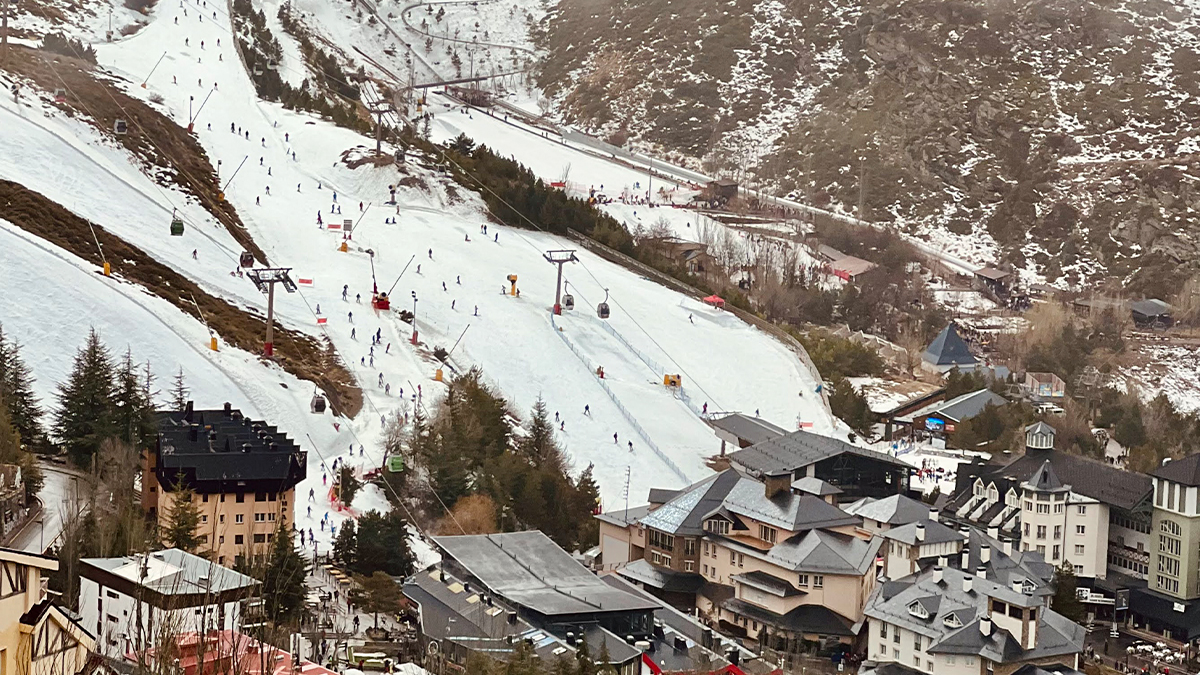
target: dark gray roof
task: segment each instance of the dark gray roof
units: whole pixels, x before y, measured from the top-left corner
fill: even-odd
[[[1025,454],[1005,466],[996,468],[981,477],[986,482],[1003,477],[1011,478],[1019,482],[1027,481],[1047,459],[1051,462],[1056,475],[1067,484],[1071,485],[1074,492],[1129,511],[1150,495],[1152,487],[1150,477],[1144,474],[1122,470],[1102,462],[1056,450],[1041,450],[1027,449]]]
[[[617,573],[626,578],[666,592],[674,592],[695,593],[705,584],[703,577],[696,573],[679,572],[666,568],[654,565],[643,559],[638,559],[618,569]]]
[[[978,276],[993,280],[999,280],[1008,277],[1012,273],[992,268],[986,267],[975,271],[975,275]]]
[[[622,527],[635,523],[645,516],[650,513],[651,508],[650,505],[642,505],[624,509],[615,510],[599,514],[595,516],[598,520]]]
[[[781,597],[791,597],[806,594],[806,592],[798,589],[786,580],[762,571],[752,571],[745,573],[732,575],[731,580],[762,590]]]
[[[870,458],[880,462],[907,469],[908,465],[886,454],[877,451],[859,447],[838,439],[798,430],[776,439],[767,441],[729,454],[730,461],[760,475],[784,471],[793,471],[832,457],[847,453]]]
[[[1050,584],[1055,570],[1054,566],[1044,560],[1043,556],[1035,551],[1023,551],[1013,548],[1011,554],[1004,554],[1002,542],[988,536],[978,529],[973,527],[968,529],[965,549],[968,553],[967,571],[977,571],[979,567],[984,567],[987,580],[1011,588],[1014,582],[1020,582],[1024,591],[1040,597],[1054,594]],[[962,570],[961,553],[948,559],[950,564]],[[983,563],[982,550],[985,545],[990,547],[988,563]]]
[[[758,417],[751,417],[737,412],[717,419],[711,420],[710,424],[715,428],[720,429],[748,442],[754,444],[777,438],[786,434],[786,430]]]
[[[1031,663],[1022,666],[1012,673],[1012,675],[1083,675],[1082,672],[1068,666],[1061,664],[1044,664],[1040,665]]]
[[[707,478],[680,491],[678,495],[646,515],[640,522],[644,525],[668,533],[684,536],[695,536],[703,533],[703,521],[705,516],[721,506],[727,494],[743,478],[734,470],[730,469]],[[760,484],[760,492],[764,491]]]
[[[895,662],[886,662],[878,665],[872,668],[865,668],[860,669],[859,675],[927,675],[922,671],[914,669]]]
[[[1180,459],[1170,461],[1156,468],[1150,475],[1169,481],[1189,486],[1200,486],[1200,454],[1193,454]]]
[[[931,595],[913,600],[923,608],[932,616],[936,615],[940,606],[941,596],[937,595]]]
[[[433,540],[444,553],[481,582],[493,593],[513,604],[525,607],[547,616],[655,609],[658,605],[620,591],[604,583],[540,531],[526,531],[500,534],[448,536],[437,537]]]
[[[167,491],[172,489],[177,475],[183,474],[187,482],[199,492],[214,492],[223,484],[251,481],[258,483],[251,490],[270,486],[276,492],[292,487],[306,476],[306,456],[295,442],[267,422],[247,419],[240,411],[229,406],[218,410],[195,410],[189,401],[184,411],[159,412],[156,473],[159,481]]]
[[[754,605],[732,597],[720,604],[724,608],[755,620],[799,633],[842,636],[850,637],[854,635],[853,622],[830,609],[820,605],[802,605],[781,616]]]
[[[972,365],[978,363],[978,359],[970,353],[968,346],[959,335],[955,326],[952,322],[940,333],[927,348],[923,355],[924,360],[934,365]]]
[[[749,478],[739,476],[739,480],[728,492],[720,506],[729,513],[754,519],[770,525],[792,531],[857,524],[859,519],[813,495],[784,492],[767,499],[764,484]],[[712,515],[718,509],[714,509],[704,516]]]
[[[1046,434],[1052,436],[1056,434],[1056,430],[1044,421],[1039,421],[1025,427],[1025,434]]]
[[[910,523],[892,528],[885,532],[881,536],[890,540],[899,541],[908,545],[944,543],[964,540],[964,535],[958,531],[934,520],[925,519],[921,521]],[[924,538],[920,543],[917,539],[917,533],[920,526],[923,526],[925,531]]]
[[[903,495],[898,494],[879,499],[866,497],[843,507],[847,513],[864,518],[891,525],[907,524],[928,518],[931,508],[926,504]]]
[[[875,557],[883,542],[879,537],[866,540],[854,536],[822,530],[811,530],[806,533],[796,535],[784,542],[777,544],[764,554],[759,551],[758,556],[778,566],[800,573],[834,574],[861,576],[869,571],[874,563]]]
[[[1062,490],[1065,486],[1057,476],[1049,459],[1046,459],[1043,463],[1026,483],[1028,485],[1039,491],[1051,491]]]
[[[938,402],[925,407],[906,416],[912,419],[924,416],[932,416],[959,422],[972,418],[984,410],[987,405],[1002,406],[1008,403],[1005,398],[988,389],[982,389],[964,394],[948,401]]]
[[[1131,303],[1130,307],[1133,312],[1148,317],[1154,317],[1162,315],[1169,314],[1172,308],[1168,303],[1158,299],[1145,299]]]
[[[843,490],[827,482],[812,476],[805,476],[792,482],[791,486],[793,490],[800,492],[821,496],[843,494]]]
[[[648,497],[648,501],[652,504],[664,504],[679,495],[683,491],[678,489],[658,488],[650,488]]]

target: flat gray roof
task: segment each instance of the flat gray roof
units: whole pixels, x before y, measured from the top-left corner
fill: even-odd
[[[763,419],[749,416],[739,413],[734,413],[709,422],[712,426],[747,441],[752,445],[786,435],[787,431]]]
[[[527,531],[500,534],[435,537],[435,543],[451,558],[495,594],[510,602],[547,616],[659,609],[660,604],[623,592],[603,582],[540,531]]]

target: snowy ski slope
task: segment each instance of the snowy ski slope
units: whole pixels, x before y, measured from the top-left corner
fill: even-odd
[[[449,347],[467,330],[452,359],[459,369],[478,364],[523,415],[540,395],[565,421],[559,438],[578,470],[592,462],[606,504],[621,501],[628,469],[631,502],[642,502],[649,486],[680,486],[708,474],[702,460],[717,450],[715,436],[693,409],[757,411],[786,428],[809,422],[820,433],[835,433],[835,422],[814,392],[818,382],[786,346],[726,313],[710,308],[584,251],[565,271],[578,308],[551,322],[555,268],[542,258],[544,250],[575,247],[563,238],[488,224],[480,201],[459,188],[456,200],[410,159],[406,171],[424,184],[399,189],[397,207],[382,205],[401,176],[395,167],[350,169],[338,161],[344,151],[369,141],[313,117],[259,101],[232,48],[223,6],[205,5],[205,20],[197,21],[197,3],[162,3],[150,15],[150,24],[136,35],[96,47],[101,64],[126,80],[130,96],[162,95],[167,112],[185,125],[189,96],[211,97],[195,124],[198,138],[220,170],[223,182],[247,158],[225,193],[273,264],[294,267],[294,276],[314,279],[294,295],[278,294],[276,309],[283,324],[328,337],[362,385],[367,403],[354,422],[307,412],[312,388],[250,354],[231,349],[208,352],[204,326],[138,288],[99,276],[88,264],[4,225],[2,279],[21,291],[1,315],[8,331],[22,339],[45,398],[69,368],[69,356],[93,324],[116,350],[128,342],[138,360],[151,359],[163,380],[182,364],[200,405],[214,407],[226,400],[271,420],[310,449],[309,479],[297,492],[321,491],[322,465],[361,443],[367,452],[349,462],[377,466],[382,417],[413,403],[431,408],[443,386],[433,381],[432,347]],[[147,251],[232,302],[261,310],[266,303],[247,280],[231,276],[239,249],[225,230],[178,192],[159,186],[132,166],[122,151],[90,129],[32,101],[0,103],[0,174],[35,189]],[[409,325],[370,310],[371,272],[370,248],[381,287],[394,286],[394,309],[412,308],[415,292],[421,349],[408,345]],[[318,210],[326,223],[360,218],[348,253],[336,251],[342,236],[316,226]],[[319,493],[309,517],[305,498],[298,500],[297,523],[315,529],[329,502]],[[691,406],[661,384],[663,371],[681,374]],[[171,207],[180,207],[189,225],[183,238],[167,234]],[[593,310],[608,288],[614,313],[605,328]],[[382,495],[368,489],[354,504],[357,510],[382,504]],[[168,54],[144,90],[138,87],[153,64],[146,54]],[[519,274],[520,298],[501,294],[507,274]],[[544,149],[526,142],[521,160],[536,161]],[[369,334],[383,335],[371,365]],[[593,374],[599,364],[607,371],[603,385]],[[18,310],[51,302],[52,311]],[[341,301],[342,284],[349,285],[349,301]],[[318,305],[329,323],[317,325]],[[333,215],[334,194],[344,213]],[[382,374],[391,395],[377,385]]]

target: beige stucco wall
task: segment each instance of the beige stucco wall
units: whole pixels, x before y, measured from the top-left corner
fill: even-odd
[[[243,493],[243,502],[237,502],[237,494],[211,495],[193,495],[193,501],[199,508],[202,520],[198,533],[209,538],[201,547],[200,552],[221,565],[232,566],[237,555],[264,555],[269,548],[268,535],[272,535],[280,528],[290,528],[292,524],[292,510],[294,506],[294,490],[280,493],[261,495],[254,493]],[[167,525],[177,494],[159,491],[157,517],[160,528]],[[261,535],[264,541],[256,543],[254,535]],[[261,502],[256,498],[260,496],[266,496]],[[261,514],[261,520],[256,520],[256,514]],[[238,543],[239,535],[243,539]]]
[[[1038,502],[1035,493],[1025,489],[1022,493],[1021,525],[1022,529],[1021,549],[1036,551],[1038,546],[1044,546],[1046,562],[1058,566],[1065,560],[1081,568],[1076,570],[1079,577],[1105,578],[1107,574],[1107,564],[1109,513],[1108,506],[1073,492],[1067,494],[1065,501]],[[1050,514],[1037,514],[1038,503],[1049,505]],[[1039,539],[1037,535],[1039,526],[1045,527],[1045,537]],[[1055,526],[1062,528],[1059,540],[1054,538]],[[1055,505],[1063,505],[1062,512],[1055,514]],[[1084,526],[1084,535],[1077,534],[1077,526]],[[1083,546],[1082,555],[1075,552],[1077,546]],[[1054,555],[1054,546],[1059,546],[1058,557]],[[1085,513],[1078,513],[1081,507]],[[1028,534],[1024,533],[1027,524]]]

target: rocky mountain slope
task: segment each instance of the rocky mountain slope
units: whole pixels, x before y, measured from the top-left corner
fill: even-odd
[[[678,154],[716,173],[736,176],[767,189],[854,214],[861,198],[865,218],[888,222],[925,236],[979,264],[1010,262],[1033,278],[1068,287],[1107,277],[1132,292],[1168,295],[1197,260],[1196,182],[1200,140],[1193,123],[1200,109],[1199,7],[1189,0],[1060,1],[781,0],[597,0],[556,5],[537,36],[547,54],[540,80],[566,120],[609,136]]]

